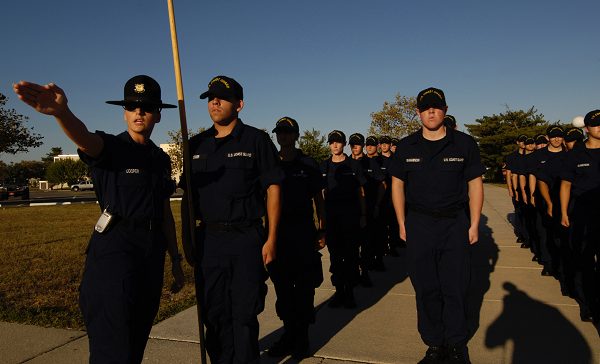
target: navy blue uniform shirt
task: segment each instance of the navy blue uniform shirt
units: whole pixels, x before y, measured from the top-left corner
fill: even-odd
[[[102,152],[97,158],[92,158],[78,149],[78,153],[82,161],[90,167],[95,190],[101,210],[106,209],[114,215],[127,218],[163,220],[164,200],[170,196],[175,190],[175,185],[171,177],[171,166],[169,156],[151,141],[145,145],[134,142],[127,131],[116,136],[98,131],[96,133],[103,139],[104,145]]]
[[[512,174],[517,173],[514,171],[518,169],[517,162],[518,164],[517,158],[520,158],[521,156],[518,149],[517,150],[511,153],[505,157],[506,169],[511,171]]]
[[[375,207],[376,199],[379,189],[382,183],[386,177],[382,170],[381,171],[381,166],[376,157],[372,158],[366,157],[368,156],[364,156],[357,160],[361,165],[366,181],[364,188],[365,192],[365,196],[367,203],[367,208],[370,209]]]
[[[407,205],[412,205],[418,208],[429,209],[441,209],[452,208],[468,203],[468,181],[481,176],[485,172],[485,168],[481,163],[479,151],[475,139],[461,132],[446,127],[446,136],[442,139],[432,143],[424,138],[420,130],[402,139],[397,147],[396,152],[400,157],[393,159],[390,169],[391,175],[403,180]]]
[[[564,168],[561,174],[561,179],[572,183],[571,190],[571,196],[575,198],[590,192],[595,193],[593,197],[597,198],[597,195],[600,188],[600,149],[587,149],[584,143],[578,143],[567,155],[565,162]]]
[[[293,219],[297,217],[313,220],[314,209],[313,208],[313,198],[316,194],[321,193],[323,183],[321,174],[317,162],[312,158],[299,151],[295,159],[291,161],[281,161],[281,166],[284,172],[285,176],[281,186],[282,192],[282,202],[281,207],[282,223],[288,217]]]
[[[230,135],[217,139],[214,126],[190,139],[189,148],[191,157],[192,189],[196,218],[208,223],[226,223],[254,221],[263,217],[266,212],[265,196],[267,188],[273,184],[280,184],[284,176],[279,164],[279,158],[274,145],[267,133],[251,126],[243,124],[240,118]],[[184,186],[186,177],[182,176],[180,185]]]
[[[536,178],[546,183],[551,191],[560,186],[560,176],[567,151],[554,152],[550,152],[547,147],[539,151],[542,152],[538,157],[539,163],[534,173]]]
[[[360,163],[347,156],[343,162],[332,162],[331,157],[321,162],[320,169],[324,179],[326,193],[325,198],[326,209],[328,214],[360,214],[359,195],[359,188],[367,183],[363,173]]]

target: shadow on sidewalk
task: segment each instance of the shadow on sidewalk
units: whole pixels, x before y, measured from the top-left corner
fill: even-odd
[[[471,278],[467,300],[467,321],[469,336],[469,340],[473,337],[479,328],[480,312],[484,297],[490,286],[490,275],[494,271],[496,263],[498,259],[499,249],[492,236],[492,230],[488,225],[488,216],[481,215],[479,230],[479,242],[471,246]]]
[[[363,311],[368,309],[379,302],[395,285],[404,281],[408,276],[406,270],[406,249],[399,249],[399,257],[385,257],[386,272],[383,274],[371,275],[374,286],[369,288],[357,286],[354,291],[358,307],[355,309],[348,309],[342,308],[332,309],[327,306],[329,299],[325,301],[316,307],[316,322],[310,328],[310,355],[312,356],[329,342],[339,332],[357,316]],[[261,351],[261,363],[296,363],[297,360],[290,358],[270,358],[265,350],[281,336],[283,332],[283,328],[279,328],[262,338],[259,343]],[[324,265],[324,272],[328,271],[329,267]],[[329,280],[329,275],[324,278]]]
[[[513,342],[512,364],[547,363],[592,363],[591,350],[583,335],[562,315],[558,309],[531,298],[524,292],[519,290],[515,285],[506,281],[503,286],[508,293],[504,298],[504,310],[492,324],[488,327],[485,338],[485,344],[487,348],[506,347],[508,340]]]

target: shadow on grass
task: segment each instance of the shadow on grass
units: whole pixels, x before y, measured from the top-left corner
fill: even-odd
[[[512,341],[513,345],[512,364],[547,363],[579,363],[583,364],[592,363],[591,350],[586,340],[573,324],[566,319],[557,308],[545,304],[530,297],[510,282],[506,282],[502,285],[508,294],[503,298],[504,310],[488,328],[485,337],[485,344],[487,348],[506,347],[507,342]]]

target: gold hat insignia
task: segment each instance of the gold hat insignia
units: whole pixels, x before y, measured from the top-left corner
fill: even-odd
[[[134,89],[135,92],[138,93],[143,93],[145,92],[145,88],[144,84],[135,84]]]

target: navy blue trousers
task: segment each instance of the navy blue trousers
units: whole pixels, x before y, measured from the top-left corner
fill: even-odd
[[[153,321],[158,311],[163,284],[164,264],[166,248],[164,234],[160,231],[129,230],[117,224],[104,234],[94,232],[90,241],[80,291],[80,306],[89,337],[90,363],[141,363]]]
[[[467,316],[466,307],[467,290],[470,277],[470,256],[468,238],[468,230],[470,222],[465,212],[459,212],[457,217],[449,218],[437,218],[412,211],[408,211],[405,222],[407,241],[407,254],[409,275],[416,294],[418,329],[424,343],[429,346],[452,345],[461,345],[466,343],[468,333],[466,320]]]
[[[223,363],[258,363],[260,355],[258,341],[259,329],[258,314],[263,311],[267,287],[265,283],[267,276],[262,257],[262,248],[265,241],[263,226],[254,226],[238,230],[224,231],[212,231],[206,228],[198,229],[196,243],[200,245],[198,251],[200,255],[195,269],[197,300],[200,305],[206,329],[206,348],[212,364]]]

